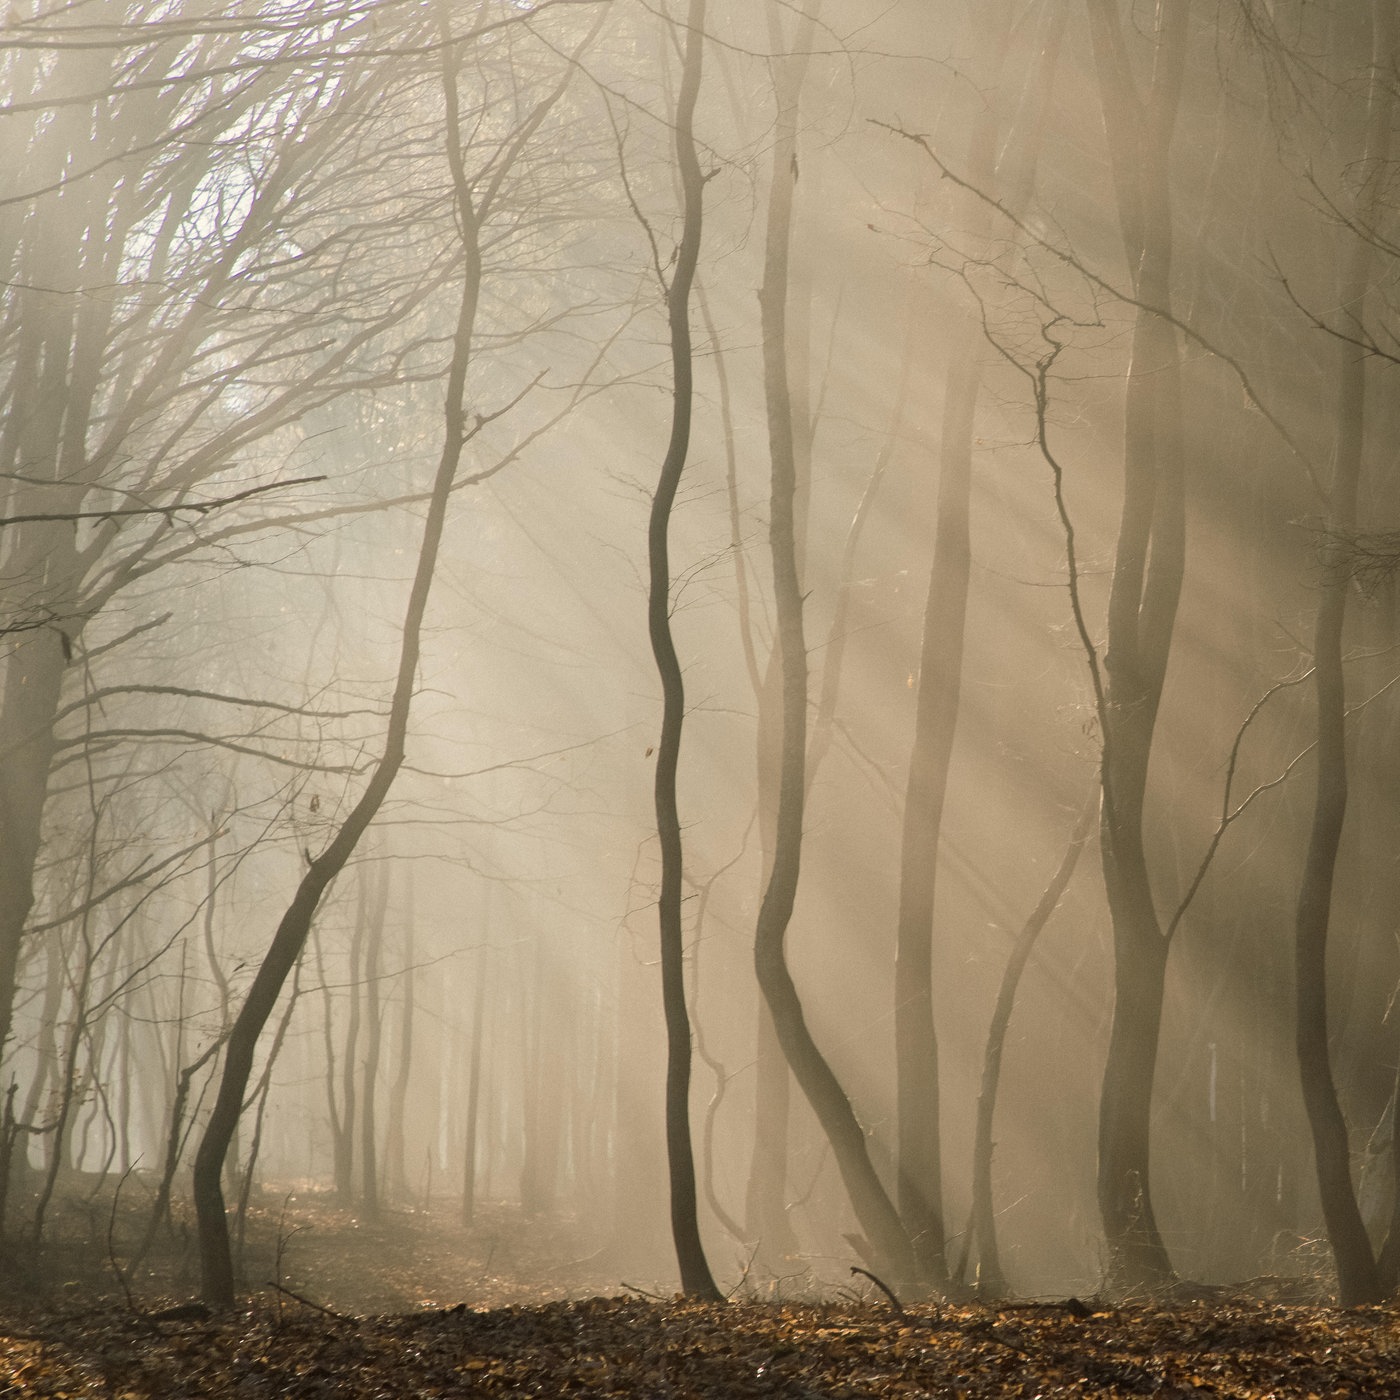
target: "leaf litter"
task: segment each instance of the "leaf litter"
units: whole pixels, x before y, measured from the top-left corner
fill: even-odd
[[[65,1258],[65,1272],[0,1295],[0,1396],[101,1397],[105,1400],[184,1400],[188,1397],[425,1400],[478,1396],[714,1398],[1000,1400],[1057,1400],[1061,1397],[1216,1397],[1220,1400],[1331,1400],[1375,1396],[1400,1400],[1400,1303],[1351,1310],[1326,1306],[1302,1279],[1257,1280],[1252,1292],[1182,1288],[1169,1300],[990,1303],[904,1302],[902,1312],[864,1282],[830,1302],[746,1296],[722,1305],[656,1297],[621,1283],[579,1222],[534,1219],[493,1207],[469,1231],[449,1224],[441,1212],[390,1212],[378,1220],[363,1220],[320,1197],[257,1211],[251,1234],[261,1240],[248,1280],[276,1279],[252,1291],[241,1310],[217,1316],[189,1299],[194,1283],[188,1247],[114,1288],[119,1243],[79,1271],[76,1257]]]
[[[898,1315],[883,1303],[780,1304],[599,1297],[477,1311],[464,1305],[366,1317],[329,1314],[274,1292],[229,1315],[139,1313],[114,1302],[5,1318],[0,1324],[0,1394],[174,1400],[189,1396],[348,1398],[371,1400],[466,1396],[787,1397],[940,1397],[975,1400],[985,1397],[1206,1396],[1259,1400],[1400,1395],[1400,1310],[1393,1306],[1344,1310],[1235,1297],[1175,1306],[1138,1303],[1090,1309],[1054,1304],[923,1306]]]

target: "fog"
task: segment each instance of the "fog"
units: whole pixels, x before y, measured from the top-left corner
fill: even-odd
[[[784,4],[497,3],[33,0],[9,7],[0,54],[0,577],[6,606],[0,736],[0,1226],[7,1269],[42,1250],[59,1201],[101,1177],[159,1216],[193,1222],[189,1175],[221,1086],[243,1107],[223,1165],[224,1204],[320,1193],[368,1218],[510,1206],[530,1231],[578,1225],[606,1278],[679,1288],[668,1137],[656,781],[664,699],[648,633],[648,525],[684,374],[695,376],[663,604],[685,685],[676,790],[699,1240],[719,1289],[785,1297],[844,1288],[856,1264],[906,1286],[1035,1296],[1319,1273],[1351,1302],[1394,1290],[1397,946],[1395,608],[1395,20],[1388,7],[1256,0]],[[755,968],[755,932],[775,918],[805,1029],[860,1124],[854,1148],[810,1102],[795,1029],[772,1031]],[[312,901],[241,1087],[227,1040],[290,907]],[[974,1222],[974,1139],[995,1004],[1018,945],[1025,956],[996,1077],[989,1216]],[[687,139],[704,180],[688,339],[673,343],[685,203]],[[782,668],[782,549],[794,551],[806,667]],[[890,1246],[851,1194],[861,1148],[903,1234]],[[796,781],[779,790],[785,702],[807,716]],[[386,765],[401,666],[413,681],[402,768]],[[764,899],[801,855],[790,921]],[[687,53],[701,72],[692,125],[678,108]],[[784,449],[797,475],[791,502],[772,483]],[[427,613],[405,629],[416,568]]]

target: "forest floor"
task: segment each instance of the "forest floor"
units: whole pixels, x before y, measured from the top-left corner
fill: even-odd
[[[106,1203],[70,1211],[39,1266],[12,1249],[0,1294],[0,1395],[172,1400],[195,1396],[299,1397],[630,1396],[669,1400],[691,1397],[988,1397],[1202,1396],[1239,1398],[1400,1396],[1400,1306],[1342,1310],[1302,1298],[1298,1281],[1256,1281],[1252,1291],[1184,1290],[1175,1300],[893,1304],[863,1283],[825,1301],[739,1298],[721,1305],[652,1297],[611,1277],[584,1229],[566,1219],[543,1225],[505,1208],[490,1208],[469,1233],[440,1215],[395,1211],[368,1222],[320,1197],[271,1198],[251,1215],[246,1302],[231,1314],[212,1316],[191,1302],[196,1286],[189,1249],[171,1249],[155,1266],[134,1272],[122,1264],[122,1224]]]

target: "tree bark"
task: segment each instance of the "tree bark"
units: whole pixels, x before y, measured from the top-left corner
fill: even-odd
[[[900,1284],[912,1283],[918,1273],[909,1239],[871,1160],[865,1136],[847,1096],[808,1030],[801,1002],[787,966],[784,945],[799,882],[805,790],[808,678],[796,529],[797,478],[786,344],[786,260],[790,230],[798,93],[790,69],[779,81],[779,113],[760,305],[771,468],[770,536],[783,693],[780,781],[773,865],[758,917],[754,949],[756,973],[786,1059],[825,1132],[858,1219],[883,1267]]]
[[[1295,920],[1296,1046],[1303,1097],[1311,1131],[1323,1214],[1338,1274],[1339,1300],[1344,1307],[1375,1303],[1383,1296],[1380,1271],[1361,1217],[1351,1173],[1349,1134],[1333,1080],[1328,1032],[1327,949],[1336,862],[1348,801],[1343,654],[1347,596],[1351,584],[1350,537],[1355,527],[1365,431],[1367,350],[1343,340],[1339,343],[1335,460],[1326,523],[1320,547],[1320,594],[1313,644],[1317,734],[1317,773],[1312,826],[1300,884]],[[1395,8],[1385,0],[1372,0],[1373,51],[1362,164],[1364,182],[1357,202],[1360,229],[1372,230],[1388,155],[1396,42]],[[1347,333],[1364,339],[1373,250],[1369,237],[1352,232],[1344,265],[1339,305]]]
[[[693,120],[701,80],[706,0],[688,0],[682,77],[676,103],[674,141],[683,199],[682,232],[667,296],[673,385],[670,439],[652,502],[648,534],[650,577],[648,631],[663,691],[663,718],[657,746],[654,797],[662,866],[658,906],[663,1006],[667,1034],[666,1127],[671,1227],[684,1293],[717,1301],[721,1296],[706,1261],[698,1225],[697,1194],[689,1108],[692,1051],[690,1023],[684,988],[683,851],[677,800],[677,772],[684,715],[684,682],[670,627],[669,521],[689,448],[693,392],[693,360],[688,307],[700,248],[704,180],[695,147]]]

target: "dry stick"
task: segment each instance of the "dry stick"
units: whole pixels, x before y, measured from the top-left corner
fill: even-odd
[[[307,1307],[339,1321],[344,1322],[353,1327],[359,1327],[359,1320],[313,1301],[275,1281],[267,1281],[265,1286],[274,1290],[278,1293],[289,1297]]]
[[[888,1285],[875,1273],[865,1268],[857,1266],[850,1266],[851,1275],[860,1275],[868,1278],[882,1291],[889,1301],[896,1315],[902,1317],[906,1315],[906,1311],[898,1297]]]
[[[122,1175],[114,1191],[112,1204],[109,1216],[106,1241],[109,1262],[121,1288],[129,1311],[139,1317],[140,1312],[132,1293],[126,1271],[123,1270],[116,1256],[115,1241],[116,1221],[122,1187],[135,1169],[137,1163],[133,1162]]]

